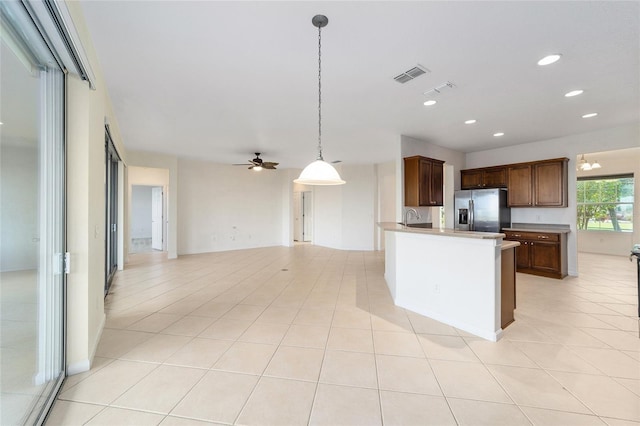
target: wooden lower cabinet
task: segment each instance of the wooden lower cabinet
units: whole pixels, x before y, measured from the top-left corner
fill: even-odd
[[[540,232],[528,232],[504,231],[507,240],[520,242],[520,246],[516,248],[516,267],[518,272],[526,273],[560,279],[564,278],[567,274],[567,254],[566,233]]]

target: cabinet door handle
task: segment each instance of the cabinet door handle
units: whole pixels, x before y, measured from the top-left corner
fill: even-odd
[[[521,237],[521,234],[513,234],[513,237]]]
[[[539,234],[538,239],[549,239],[549,238],[548,236],[544,236],[540,235]]]

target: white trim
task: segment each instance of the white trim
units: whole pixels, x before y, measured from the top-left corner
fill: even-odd
[[[91,369],[91,365],[96,353],[106,322],[106,315],[103,313],[102,317],[98,332],[92,346],[90,357],[71,364],[67,364],[66,371],[67,376],[70,376],[88,371]]]
[[[83,373],[90,370],[90,363],[89,359],[84,359],[80,361],[72,364],[68,365],[66,370],[67,374],[67,376],[70,376],[78,374]]]
[[[88,81],[90,88],[95,90],[95,83],[96,79],[85,51],[66,4],[62,1],[53,0],[31,1],[22,0],[23,4],[46,35],[51,48],[57,55],[62,67],[67,71],[78,75],[84,80]]]

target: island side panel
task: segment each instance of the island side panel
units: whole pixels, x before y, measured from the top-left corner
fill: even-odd
[[[396,296],[396,232],[389,232],[385,231],[385,279],[391,295],[395,304]]]
[[[393,241],[393,246],[387,246],[386,258],[391,264],[386,273],[391,280],[387,281],[396,305],[440,321],[489,340],[496,341],[500,336],[500,276],[501,260],[500,239],[486,239],[451,237],[446,236],[387,231],[385,238]]]

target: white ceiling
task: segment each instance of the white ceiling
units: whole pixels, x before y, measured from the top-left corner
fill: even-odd
[[[537,141],[626,124],[640,120],[640,2],[571,1],[491,2],[289,2],[135,1],[83,1],[82,4],[127,149],[153,151],[226,163],[244,162],[260,151],[266,161],[279,161],[282,167],[303,167],[314,159],[317,142],[317,30],[310,22],[315,14],[327,14],[330,23],[322,32],[323,100],[323,145],[326,161],[341,160],[346,164],[381,162],[392,160],[401,133],[464,152]],[[438,105],[425,108],[423,92],[448,80],[457,87],[436,97]],[[393,77],[417,64],[427,67],[431,72],[401,86]],[[558,63],[542,68],[535,63],[543,56],[558,52],[564,56]],[[578,88],[586,91],[581,97],[565,98],[564,93]],[[582,119],[583,113],[599,112],[596,118]],[[474,125],[463,125],[463,121],[473,118],[479,121]],[[500,130],[506,134],[500,138],[491,136]]]

